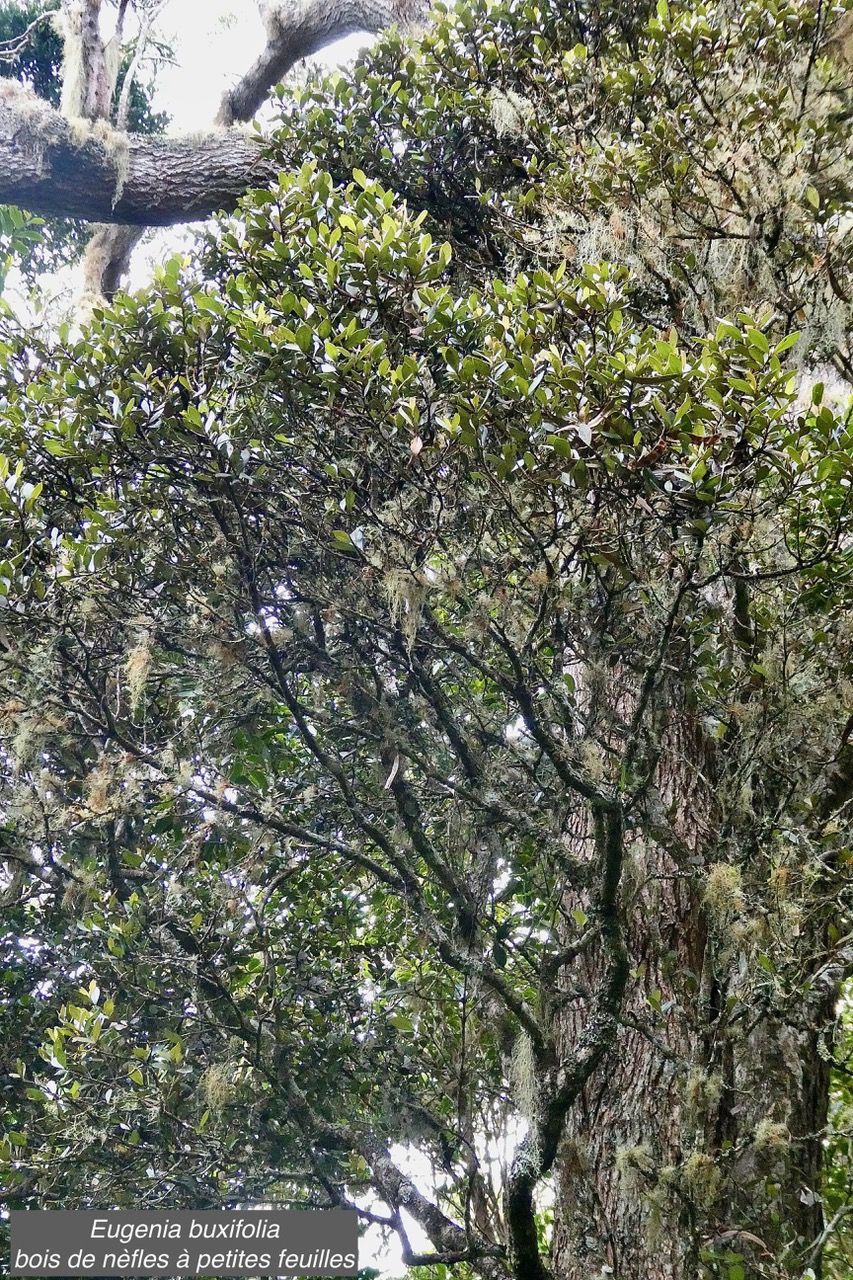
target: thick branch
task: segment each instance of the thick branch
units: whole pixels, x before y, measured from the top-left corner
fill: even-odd
[[[95,223],[137,227],[173,225],[205,218],[217,211],[233,211],[241,195],[252,186],[264,186],[275,174],[255,139],[222,127],[205,137],[145,138],[111,130],[105,122],[96,124],[86,136],[81,118],[107,114],[93,106],[94,82],[106,79],[92,73],[105,59],[97,27],[98,0],[69,0],[65,7],[66,41],[72,40],[79,53],[79,74],[74,77],[75,109],[65,111],[71,122],[13,81],[0,81],[0,202],[12,203],[46,218],[72,217]],[[220,127],[251,119],[273,87],[298,60],[355,31],[377,31],[395,20],[408,24],[424,10],[423,0],[296,0],[291,4],[276,1],[266,7],[267,44],[257,61],[223,100],[217,122]],[[125,233],[114,252],[96,253],[93,265],[102,271],[101,290],[110,294],[126,268],[129,244],[136,239]],[[105,251],[109,237],[100,233]]]
[[[240,196],[251,186],[264,186],[274,175],[275,169],[263,156],[258,141],[238,131],[217,131],[202,137],[171,138],[143,137],[114,133],[105,125],[97,126],[81,139],[79,122],[72,125],[13,81],[0,81],[0,203],[13,203],[43,217],[76,217],[87,221],[138,226],[165,226],[202,219],[219,210],[233,211]]]
[[[843,731],[840,746],[835,758],[826,769],[824,782],[817,806],[817,812],[822,821],[826,821],[853,798],[853,716],[849,716]]]
[[[59,25],[62,32],[64,45],[62,73],[62,88],[61,113],[68,119],[84,118],[91,121],[108,118],[116,65],[117,46],[113,46],[110,57],[100,35],[100,15],[102,0],[63,0]]]
[[[539,1115],[517,1150],[511,1166],[507,1190],[507,1215],[513,1276],[518,1280],[551,1280],[550,1273],[540,1257],[534,1200],[535,1185],[553,1167],[568,1111],[615,1041],[618,1015],[622,1005],[628,973],[628,960],[619,916],[618,897],[624,858],[624,833],[621,813],[592,809],[597,851],[600,857],[601,888],[596,907],[602,933],[604,967],[590,1017],[570,1058],[553,1066],[547,1060],[539,1062]]]
[[[298,0],[281,3],[272,0],[266,13],[267,43],[258,59],[238,83],[224,97],[215,123],[226,126],[251,119],[263,104],[272,88],[279,83],[295,63],[316,53],[342,37],[359,32],[376,32],[396,21],[408,22],[424,6],[404,0]]]

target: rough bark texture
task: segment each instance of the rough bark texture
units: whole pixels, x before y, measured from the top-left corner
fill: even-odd
[[[99,227],[86,266],[87,289],[109,295],[117,288],[142,229],[148,226],[167,226],[202,219],[218,211],[233,211],[241,195],[253,185],[264,185],[274,174],[255,139],[226,126],[204,137],[140,138],[111,128],[108,122],[118,44],[104,45],[99,28],[101,0],[64,0],[61,15],[66,53],[61,114],[54,111],[14,81],[0,81],[0,202],[10,202],[46,218],[72,217],[98,224],[111,224],[140,230],[109,234]],[[297,0],[293,3],[269,3],[265,8],[267,42],[259,58],[224,98],[216,121],[220,127],[251,120],[272,89],[296,62],[357,31],[374,32],[396,20],[410,26],[426,9],[419,0]]]
[[[718,1010],[710,1009],[706,1030],[681,1026],[656,1028],[665,1052],[634,1028],[624,1028],[606,1070],[598,1074],[569,1118],[558,1168],[558,1206],[555,1215],[555,1275],[561,1280],[582,1280],[601,1274],[628,1280],[684,1280],[717,1274],[707,1264],[709,1250],[740,1255],[747,1275],[799,1275],[796,1263],[821,1232],[820,1204],[809,1202],[821,1168],[819,1134],[826,1120],[827,1066],[817,1051],[817,1034],[760,1015],[759,1025],[732,1035],[714,1033]],[[694,934],[681,922],[673,942],[679,956],[701,942],[702,931],[694,917]],[[670,992],[660,961],[646,976],[643,987]]]
[[[832,1019],[834,990],[818,981],[785,998],[783,985],[755,982],[755,938],[779,923],[748,913],[737,892],[703,893],[696,886],[713,884],[704,855],[719,817],[714,804],[714,761],[695,732],[682,723],[662,764],[662,797],[679,808],[679,851],[635,845],[632,868],[626,872],[623,900],[631,974],[620,1032],[604,1067],[587,1083],[577,1105],[569,1112],[558,1163],[553,1262],[556,1280],[584,1280],[601,1275],[627,1280],[697,1280],[729,1274],[720,1257],[727,1255],[750,1277],[797,1277],[822,1225],[820,1204],[810,1192],[819,1184],[822,1130],[826,1122],[829,1066],[818,1042]],[[562,1023],[562,1053],[570,1053],[582,1022],[582,1004],[570,1002]],[[821,948],[804,932],[799,951],[805,965]],[[592,952],[586,962],[585,985],[594,984],[601,959]]]
[[[108,118],[117,67],[116,48],[107,49],[100,37],[100,20],[101,0],[64,0],[59,15],[65,50],[63,69],[61,112],[68,119],[82,118],[91,121]]]
[[[77,217],[88,221],[139,226],[166,226],[203,218],[218,210],[231,210],[250,185],[264,185],[273,175],[274,170],[265,160],[257,140],[239,131],[215,132],[205,137],[165,138],[112,134],[107,127],[80,136],[80,126],[74,126],[12,82],[6,81],[0,89],[0,201],[16,204],[44,217]]]

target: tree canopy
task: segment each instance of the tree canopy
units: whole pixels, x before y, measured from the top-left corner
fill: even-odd
[[[853,521],[851,508],[849,79],[845,10],[794,0],[660,2],[650,13],[590,12],[550,0],[466,0],[413,40],[391,31],[356,66],[284,91],[263,172],[277,175],[143,290],[97,309],[84,333],[22,334],[6,319],[0,343],[3,824],[3,1198],[10,1207],[352,1205],[399,1237],[407,1265],[496,1279],[844,1276],[848,1122],[841,1091],[829,1115],[837,999],[849,969]],[[409,1243],[413,1219],[430,1248]]]

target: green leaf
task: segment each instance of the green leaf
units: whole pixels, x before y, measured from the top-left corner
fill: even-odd
[[[399,1031],[406,1032],[412,1032],[414,1029],[411,1019],[400,1011],[396,1011],[388,1015],[388,1022]]]

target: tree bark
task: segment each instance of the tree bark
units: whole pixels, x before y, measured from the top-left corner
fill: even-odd
[[[216,121],[218,125],[228,126],[238,121],[249,121],[262,106],[270,91],[298,61],[313,56],[334,41],[361,31],[375,32],[395,21],[410,22],[427,9],[419,0],[324,0],[312,3],[301,0],[286,5],[273,1],[266,8],[267,43],[260,56],[235,87],[225,94]]]
[[[138,226],[165,226],[202,219],[219,210],[233,211],[241,195],[252,185],[265,185],[274,175],[275,169],[264,157],[258,140],[236,130],[214,132],[204,137],[141,137],[112,133],[107,126],[81,135],[82,125],[70,123],[13,82],[5,81],[0,88],[0,202],[13,203],[43,217],[76,217],[87,221]]]
[[[69,120],[14,82],[0,80],[0,201],[15,204],[43,217],[72,217],[94,222],[139,226],[167,226],[204,218],[219,210],[232,211],[243,193],[253,185],[264,185],[274,174],[274,167],[264,159],[258,140],[238,130],[220,127],[204,137],[139,137],[111,129],[104,120],[93,124],[94,90],[87,83],[77,86],[87,109]],[[357,31],[375,31],[396,20],[409,23],[423,11],[420,0],[323,0],[319,3],[272,6],[267,15],[268,41],[256,63],[225,97],[218,117],[221,126],[250,120],[273,87],[295,63],[341,37]],[[85,70],[101,65],[103,51],[89,48],[97,35],[90,4],[84,7],[88,22],[76,36],[85,47]],[[101,71],[91,77],[101,83]]]
[[[410,25],[424,14],[423,0],[296,0],[292,3],[272,2],[266,6],[267,43],[259,58],[223,99],[215,131],[203,137],[142,138],[111,127],[107,120],[112,89],[110,52],[101,39],[99,25],[100,0],[64,0],[62,19],[66,50],[61,112],[56,112],[15,81],[0,80],[0,202],[11,203],[45,218],[77,218],[100,225],[86,265],[87,289],[109,295],[117,288],[141,231],[148,226],[169,226],[206,218],[217,211],[231,212],[248,188],[267,184],[276,170],[264,157],[258,140],[228,126],[251,119],[272,89],[294,64],[340,38],[358,31],[375,32],[395,21]],[[139,230],[109,233],[104,223]]]
[[[705,1030],[671,1016],[671,1026],[655,1029],[658,1045],[639,1030],[624,1026],[607,1066],[585,1090],[581,1103],[570,1114],[558,1166],[553,1269],[558,1280],[579,1280],[611,1274],[623,1280],[693,1280],[718,1274],[711,1266],[712,1255],[736,1255],[747,1276],[799,1277],[810,1246],[820,1235],[822,1220],[817,1188],[828,1090],[828,1066],[818,1052],[821,1027],[794,1026],[769,1012],[756,1014],[757,1026],[715,1030],[721,1010],[710,1008]],[[702,930],[694,912],[692,930],[671,918],[679,936],[668,938],[680,956],[700,945]],[[643,990],[659,989],[667,1002],[672,993],[659,956],[657,968],[646,972]]]
[[[674,848],[638,844],[623,899],[631,977],[617,1040],[603,1067],[586,1085],[578,1104],[569,1112],[557,1167],[553,1260],[555,1280],[580,1280],[611,1275],[623,1280],[703,1280],[730,1274],[727,1263],[742,1266],[741,1276],[778,1280],[799,1275],[822,1226],[819,1186],[823,1131],[827,1119],[828,1053],[821,1041],[832,1024],[836,989],[831,975],[822,979],[816,957],[825,954],[821,923],[812,922],[792,939],[789,972],[763,973],[755,962],[783,924],[758,880],[743,894],[732,868],[708,865],[720,819],[714,800],[714,761],[697,730],[682,722],[663,754],[661,792],[667,810],[678,809]],[[562,1054],[570,1053],[583,1021],[577,1002],[569,1003],[561,1024]],[[593,950],[586,960],[585,985],[594,983],[602,960]]]

